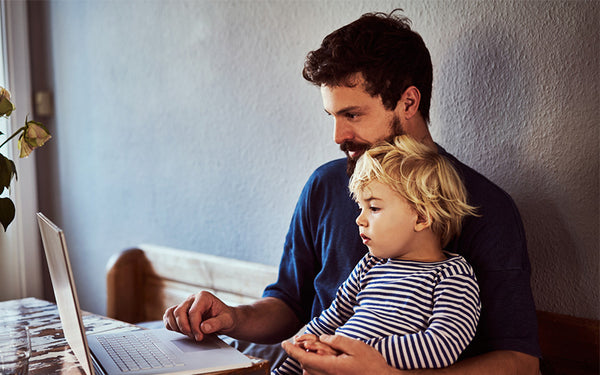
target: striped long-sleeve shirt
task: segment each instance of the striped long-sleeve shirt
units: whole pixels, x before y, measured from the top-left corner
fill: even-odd
[[[429,263],[392,259],[381,259],[368,254],[359,262],[347,280],[341,285],[331,306],[307,325],[307,333],[320,334],[338,334],[361,340],[378,350],[391,366],[402,369],[431,368],[446,367],[455,362],[474,336],[480,313],[479,289],[472,268],[461,256],[447,253],[448,260]],[[276,370],[274,374],[293,374],[302,372],[297,362],[291,356]]]

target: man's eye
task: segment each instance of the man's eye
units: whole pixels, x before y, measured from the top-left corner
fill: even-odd
[[[349,112],[345,114],[346,118],[351,119],[355,119],[360,115],[356,113],[354,113]]]

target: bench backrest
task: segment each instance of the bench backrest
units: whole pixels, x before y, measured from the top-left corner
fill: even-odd
[[[180,302],[190,295],[203,290],[210,291],[229,304],[243,304],[250,303],[260,298],[264,287],[277,280],[277,267],[206,254],[151,245],[141,245],[136,248],[126,250],[112,257],[107,266],[107,316],[131,323],[160,320],[166,308]]]

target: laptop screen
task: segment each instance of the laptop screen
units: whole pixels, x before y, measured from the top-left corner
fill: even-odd
[[[38,223],[40,229],[43,245],[45,251],[54,292],[64,333],[66,339],[87,375],[94,374],[91,365],[91,360],[87,346],[87,340],[80,312],[79,304],[69,260],[66,243],[63,231],[55,225],[41,213],[37,213]]]

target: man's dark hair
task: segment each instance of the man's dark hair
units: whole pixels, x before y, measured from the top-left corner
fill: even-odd
[[[357,73],[361,73],[366,83],[366,91],[373,96],[380,95],[386,110],[393,110],[406,89],[411,86],[417,87],[421,94],[419,110],[424,120],[428,123],[432,86],[432,67],[430,54],[420,35],[411,30],[410,20],[404,16],[393,14],[402,9],[397,9],[388,14],[378,12],[365,14],[355,21],[333,32],[325,37],[319,49],[309,52],[303,68],[303,75],[306,80],[318,86],[324,85],[333,87],[340,86],[352,87],[354,84],[351,78]]]

